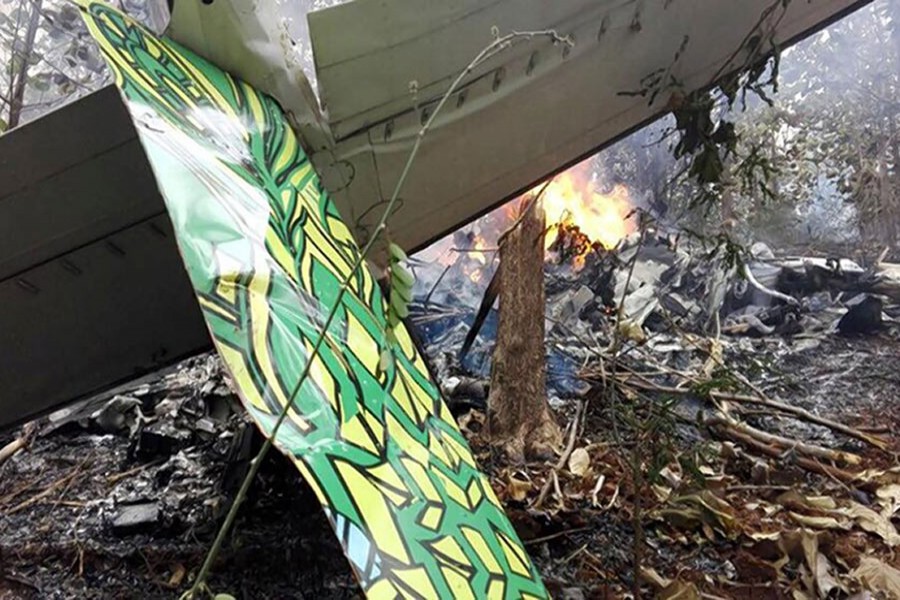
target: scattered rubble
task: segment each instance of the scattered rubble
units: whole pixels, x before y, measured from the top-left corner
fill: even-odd
[[[93,400],[66,408],[35,423],[38,429],[24,446],[0,465],[0,598],[173,598],[186,589],[203,558],[261,440],[256,428],[245,418],[224,377],[218,356],[198,357]],[[229,541],[210,582],[213,588],[243,598],[361,598],[341,549],[312,492],[297,478],[295,468],[276,452],[264,464],[239,517],[237,532]]]
[[[117,535],[121,536],[139,533],[147,533],[152,531],[159,523],[160,509],[158,504],[154,502],[143,503],[123,505],[115,516],[111,521],[112,532]]]
[[[900,321],[900,265],[878,262],[867,270],[851,260],[819,257],[779,258],[764,244],[753,244],[747,263],[738,262],[734,250],[724,246],[711,247],[650,233],[630,235],[615,251],[573,242],[553,242],[545,270],[547,296],[546,314],[550,396],[576,396],[584,388],[572,375],[620,336],[642,347],[631,351],[655,357],[684,347],[677,339],[681,332],[710,337],[716,334],[737,337],[775,337],[809,345],[819,343],[827,334],[872,335]],[[427,277],[411,308],[411,319],[420,328],[427,353],[436,367],[439,379],[473,377],[487,384],[491,352],[496,334],[496,316],[491,307],[496,299],[491,268],[485,267],[481,282],[491,281],[481,306],[460,299],[453,291],[471,285],[468,275],[475,268],[464,264],[479,261],[462,252],[437,282]],[[558,249],[577,247],[584,255]],[[470,398],[476,405],[481,399],[476,395]],[[456,391],[454,400],[465,400]]]
[[[555,595],[571,595],[573,581],[585,597],[617,597],[642,590],[667,598],[771,598],[894,597],[898,511],[892,499],[900,480],[897,464],[900,384],[896,325],[900,310],[895,265],[878,262],[865,268],[852,261],[818,257],[780,258],[762,244],[755,245],[746,264],[724,247],[712,248],[660,236],[636,234],[612,252],[595,247],[577,264],[558,255],[546,265],[548,392],[569,424],[566,447],[556,464],[495,465],[481,411],[467,412],[460,420]],[[442,380],[479,380],[488,388],[495,322],[489,312],[479,323],[474,307],[423,302],[412,311],[426,335],[425,346]],[[455,389],[454,402],[478,405],[479,397],[466,398]],[[466,334],[474,338],[470,351],[458,355]],[[477,336],[469,334],[472,322],[481,326]]]
[[[489,304],[467,354],[458,353],[478,316],[478,300],[424,288],[412,306],[412,317],[443,391],[553,594],[564,599],[618,597],[637,591],[665,598],[897,598],[900,501],[900,410],[900,354],[897,350],[898,267],[880,262],[865,267],[847,260],[782,257],[757,244],[745,268],[718,250],[647,234],[631,236],[618,250],[558,251],[546,266],[548,392],[561,424],[568,424],[559,456],[548,462],[512,465],[496,461],[484,427],[496,317]],[[261,440],[236,404],[216,356],[204,356],[49,416],[0,439],[0,598],[171,598],[188,586]],[[264,466],[211,581],[214,588],[241,597],[359,598],[358,587],[316,500],[282,457],[274,453]],[[439,283],[459,290],[474,272],[464,264],[449,268]],[[483,285],[491,278],[490,264],[479,262]]]

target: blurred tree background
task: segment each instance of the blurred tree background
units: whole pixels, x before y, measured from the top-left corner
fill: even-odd
[[[0,64],[5,65],[0,80],[0,132],[33,119],[65,103],[101,87],[109,82],[108,72],[96,46],[89,36],[76,6],[67,0],[0,0]],[[143,0],[122,0],[114,4],[158,31],[165,25],[165,6]]]
[[[734,121],[737,145],[731,159],[725,162],[718,202],[696,205],[700,186],[687,175],[688,159],[675,159],[672,152],[679,141],[671,115],[608,148],[593,159],[594,175],[605,185],[625,184],[664,224],[677,225],[710,235],[725,229],[742,241],[762,240],[778,248],[872,256],[887,245],[895,258],[900,258],[900,66],[900,0],[878,0],[782,53],[780,58],[777,93],[769,94],[772,106],[757,97],[748,97],[746,109],[739,100],[731,111],[720,105],[717,116]],[[746,165],[754,162],[766,164],[767,176],[742,180]]]

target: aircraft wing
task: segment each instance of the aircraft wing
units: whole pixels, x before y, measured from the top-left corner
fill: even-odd
[[[642,79],[661,70],[688,91],[708,85],[715,75],[742,61],[741,44],[762,26],[783,47],[866,3],[858,0],[792,0],[782,12],[783,0],[568,0],[560,3],[537,0],[360,0],[308,15],[323,113],[294,98],[302,136],[323,181],[358,240],[364,241],[395,185],[419,130],[450,83],[498,33],[550,29],[574,42],[570,47],[542,35],[517,42],[469,74],[426,136],[401,195],[401,206],[389,223],[392,239],[413,251],[664,113],[669,91],[662,91],[651,105],[646,97],[628,95],[642,88]],[[211,346],[180,260],[159,192],[117,91],[110,86],[0,137],[0,337],[5,353],[0,365],[0,426],[19,422],[64,403],[97,392]],[[235,29],[185,26],[174,31],[182,43],[228,62]],[[237,61],[228,67],[249,80],[259,79],[258,63]],[[287,80],[275,75],[259,80],[258,87],[273,93]],[[219,3],[197,5],[192,18],[204,19]],[[254,60],[268,60],[261,50]]]
[[[348,222],[355,225],[359,238],[365,238],[379,215],[378,208],[390,198],[418,132],[459,73],[499,34],[551,30],[573,41],[571,48],[546,36],[515,40],[512,46],[474,70],[436,118],[423,143],[401,193],[402,205],[390,221],[391,240],[410,249],[418,248],[588,156],[667,111],[666,104],[675,88],[685,93],[708,86],[717,76],[746,62],[745,42],[759,35],[763,45],[774,43],[783,47],[866,3],[852,0],[716,0],[568,0],[560,3],[543,0],[389,0],[358,0],[308,15],[320,97],[336,145],[312,157]],[[648,96],[636,95],[655,74],[680,85],[661,90],[651,104]]]

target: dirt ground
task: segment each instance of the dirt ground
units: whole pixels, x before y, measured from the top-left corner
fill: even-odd
[[[870,554],[899,569],[898,540],[854,525],[838,516],[848,501],[878,511],[877,492],[887,487],[897,494],[900,410],[900,346],[891,335],[852,339],[833,336],[806,350],[791,350],[758,373],[766,393],[840,422],[879,435],[889,443],[886,452],[803,421],[773,417],[765,411],[746,420],[792,438],[857,453],[864,459],[853,471],[866,473],[855,486],[807,471],[787,456],[767,462],[761,473],[747,456],[722,451],[699,428],[679,426],[675,434],[675,453],[702,450],[707,458],[702,485],[691,481],[687,470],[667,465],[663,484],[645,485],[638,528],[635,521],[636,505],[628,451],[611,435],[609,406],[589,405],[584,431],[575,446],[587,448],[591,466],[582,477],[571,474],[572,462],[558,473],[560,491],[537,512],[533,507],[536,490],[543,487],[546,471],[497,467],[492,472],[514,520],[555,597],[616,598],[632,595],[636,573],[644,596],[688,598],[846,598],[861,591],[848,574],[858,567],[861,558]],[[824,594],[805,564],[790,550],[791,537],[816,539],[817,552],[828,558],[831,575],[841,584]],[[644,575],[634,569],[636,530],[645,540],[638,552]],[[878,484],[871,484],[867,477],[893,470]],[[773,341],[754,340],[760,356]],[[653,570],[671,585],[652,585]],[[509,481],[529,481],[522,493]],[[808,498],[829,498],[821,503],[806,504]],[[863,591],[857,598],[880,597]],[[596,480],[606,479],[597,489]]]
[[[210,356],[189,360],[166,377],[122,391],[120,398],[142,398],[140,410],[168,426],[158,435],[132,434],[128,425],[96,416],[95,407],[87,407],[51,433],[36,436],[30,447],[0,466],[0,599],[88,598],[177,598],[199,567],[247,467],[248,456],[259,448],[260,437],[237,409],[224,381],[218,359]],[[242,598],[358,598],[358,586],[314,495],[284,458],[272,452],[263,466],[238,519],[236,529],[210,580],[212,588]],[[135,506],[156,508],[156,514],[136,523],[120,523],[124,512]],[[198,422],[211,423],[204,432],[195,427]],[[169,406],[170,411],[162,415],[157,408]]]
[[[649,468],[638,438],[609,427],[617,418],[601,393],[589,394],[574,452],[560,470],[546,463],[513,466],[495,461],[483,436],[483,414],[473,410],[460,421],[554,598],[623,598],[636,590],[646,597],[763,598],[816,597],[847,597],[859,591],[861,560],[868,556],[900,569],[892,533],[848,512],[858,504],[882,514],[881,494],[900,448],[900,347],[891,332],[851,340],[830,335],[814,341],[748,340],[731,360],[744,372],[751,372],[765,393],[883,437],[889,444],[884,451],[821,427],[763,412],[744,414],[745,420],[812,443],[857,453],[864,461],[852,470],[866,474],[851,484],[805,470],[789,455],[772,458],[741,451],[739,445],[715,441],[686,417],[672,425],[668,457],[703,456],[697,479],[680,460],[664,461],[656,481],[635,481],[634,464]],[[129,423],[111,425],[90,411],[34,436],[30,446],[0,466],[0,598],[174,598],[184,590],[199,566],[255,443],[239,413],[210,408],[230,400],[214,358],[197,358],[154,383],[130,391],[146,415],[167,401],[172,428],[162,447],[148,445]],[[243,598],[352,598],[361,596],[338,544],[313,497],[287,462],[277,455],[267,461],[210,582],[212,589]],[[123,513],[136,505],[156,511],[142,522],[122,523]],[[572,422],[574,401],[557,410],[561,425]],[[204,414],[214,422],[202,432],[194,424]],[[15,431],[0,436],[1,446],[20,433]]]

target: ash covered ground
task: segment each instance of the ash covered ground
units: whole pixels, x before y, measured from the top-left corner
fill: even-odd
[[[610,252],[597,250],[576,270],[562,260],[546,267],[549,398],[568,441],[561,460],[510,465],[493,454],[484,426],[493,315],[489,310],[467,356],[461,359],[458,351],[476,319],[478,304],[419,294],[412,317],[443,391],[554,597],[574,599],[624,597],[631,593],[686,598],[889,597],[898,558],[900,498],[899,438],[900,357],[890,263],[869,266],[777,257],[761,250],[750,263],[758,289],[739,270],[673,245],[669,239],[644,237]],[[0,464],[0,598],[173,598],[187,589],[261,440],[242,412],[216,356],[203,356],[2,435],[0,446],[21,439],[24,447]],[[283,456],[269,457],[214,571],[211,588],[242,598],[353,598],[361,595],[341,550],[313,495]],[[760,288],[789,296],[793,302],[761,292]],[[851,311],[866,313],[848,324]]]

